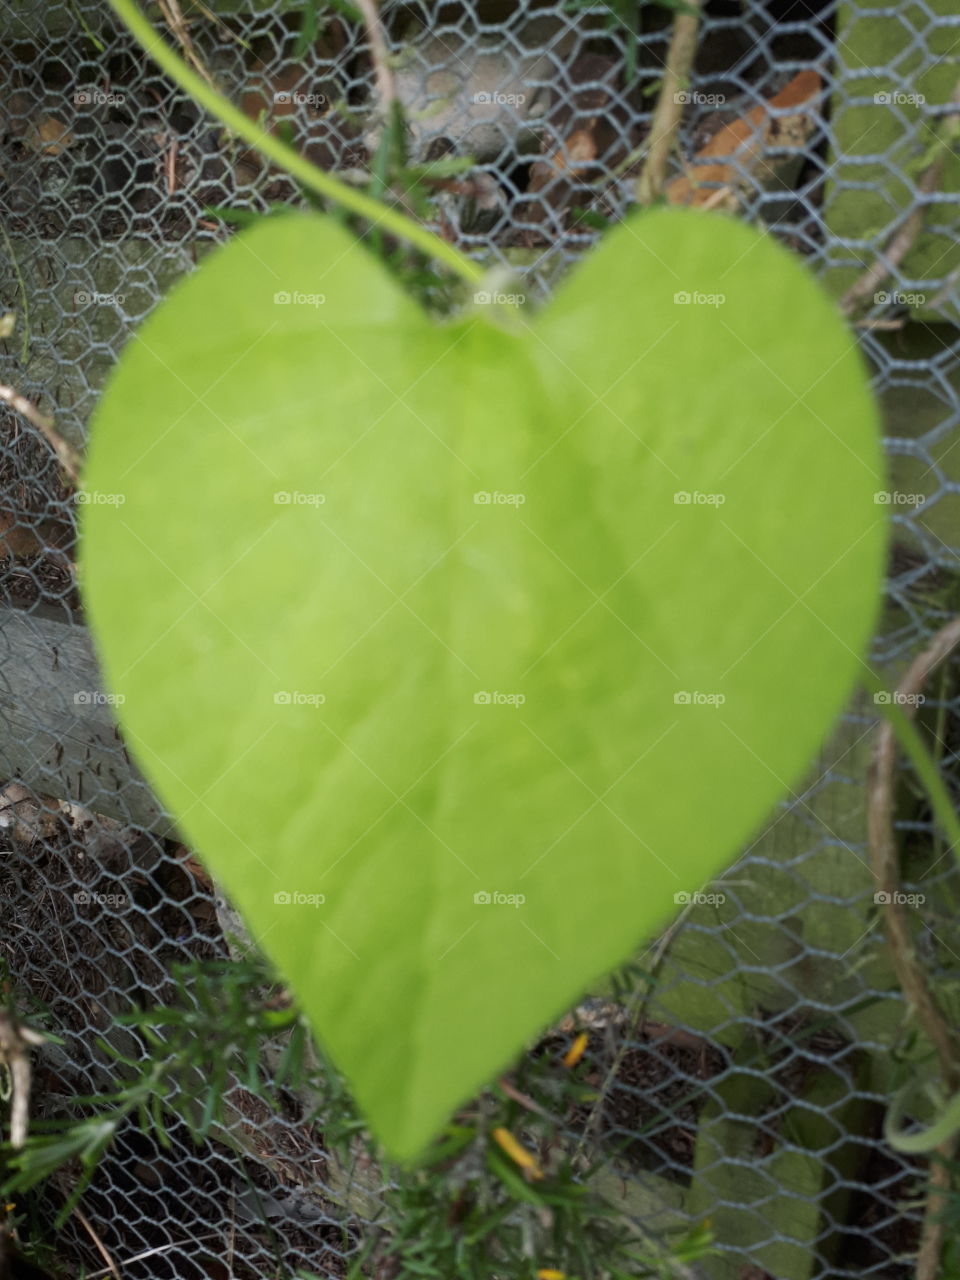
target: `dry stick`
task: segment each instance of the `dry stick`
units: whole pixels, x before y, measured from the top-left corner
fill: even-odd
[[[497,1081],[498,1086],[506,1095],[527,1109],[555,1123],[556,1118],[549,1112],[526,1094],[515,1088],[505,1076],[501,1076]]]
[[[880,728],[871,765],[867,797],[868,834],[872,867],[879,891],[885,895],[883,915],[892,963],[901,987],[922,1028],[936,1050],[942,1081],[951,1095],[960,1087],[960,1040],[940,1008],[915,949],[911,935],[909,914],[902,900],[899,856],[893,823],[896,768],[896,742],[893,727],[886,721]],[[917,1260],[916,1280],[936,1280],[945,1234],[944,1214],[950,1190],[950,1163],[958,1146],[955,1135],[939,1146],[930,1176],[930,1190]],[[936,634],[930,645],[912,663],[898,687],[896,699],[910,719],[916,715],[916,699],[934,670],[960,645],[960,618],[955,619]]]
[[[356,0],[362,15],[370,49],[371,58],[375,71],[381,110],[385,120],[389,120],[392,104],[397,100],[395,77],[389,61],[389,55],[379,14],[377,0]]]
[[[201,0],[193,0],[193,4],[199,11],[201,16],[218,28],[221,36],[227,40],[231,40],[242,48],[249,50],[249,45],[242,36],[236,33],[224,22],[222,17]]]
[[[691,905],[686,905],[653,947],[654,955],[647,972],[647,987],[634,1009],[630,1010],[630,1020],[617,1051],[596,1096],[573,1156],[573,1162],[581,1156],[592,1131],[599,1123],[604,1105],[611,1090],[616,1081],[631,1040],[644,1025],[653,990],[653,985],[673,941],[691,910]]]
[[[851,314],[861,302],[876,292],[878,287],[900,265],[915,242],[925,220],[925,205],[917,203],[887,247],[875,261],[854,283],[841,298],[840,309],[846,315]],[[921,175],[917,184],[918,197],[931,195],[939,187],[947,154],[942,151]]]
[[[122,1280],[121,1274],[109,1252],[86,1215],[76,1206],[73,1211],[76,1216],[93,1241],[95,1246],[107,1265],[107,1272],[117,1280]]]
[[[949,299],[955,287],[960,279],[960,267],[953,269],[946,278],[942,287],[929,302],[926,304],[929,310],[935,310],[946,301]]]
[[[216,85],[210,73],[202,61],[190,36],[186,22],[177,0],[159,0],[160,9],[171,30],[176,37],[188,61],[201,76],[215,89]]]
[[[44,1043],[45,1037],[31,1028],[20,1023],[11,1009],[0,1007],[0,1061],[9,1073],[11,1089],[10,1124],[10,1145],[15,1150],[23,1147],[26,1141],[29,1121],[29,1106],[31,1086],[31,1067],[28,1049]]]
[[[960,128],[960,113],[952,112],[945,117],[937,141],[938,153],[917,180],[917,201],[901,226],[875,261],[851,286],[843,296],[839,304],[842,312],[847,315],[851,314],[861,302],[876,292],[877,288],[902,262],[913,246],[923,226],[926,208],[922,198],[932,195],[940,186],[947,158]],[[960,82],[953,91],[952,103],[960,106]]]
[[[854,328],[867,330],[896,331],[903,329],[906,323],[906,319],[902,318],[886,319],[878,317],[855,321]]]
[[[20,265],[19,260],[4,226],[0,222],[0,232],[9,258],[12,265],[19,290],[19,306],[23,313],[23,337],[21,345],[21,363],[25,365],[28,359],[30,344],[30,329],[29,292]]]
[[[0,384],[0,401],[6,402],[40,432],[52,448],[69,480],[74,487],[78,485],[82,462],[80,454],[56,430],[52,419],[45,415],[31,402],[11,387]]]
[[[642,205],[651,204],[660,197],[664,186],[667,162],[675,141],[683,110],[681,91],[688,82],[696,50],[700,16],[700,0],[688,0],[688,4],[695,12],[678,12],[675,17],[672,34],[659,95],[648,137],[647,157],[637,183],[637,200]]]
[[[175,1242],[164,1245],[154,1247],[122,1260],[120,1265],[124,1266],[166,1253],[181,1246]],[[221,1240],[222,1236],[218,1233],[212,1233],[206,1236],[191,1237],[192,1243],[196,1244]],[[111,1274],[109,1267],[90,1273],[87,1280],[98,1280]]]

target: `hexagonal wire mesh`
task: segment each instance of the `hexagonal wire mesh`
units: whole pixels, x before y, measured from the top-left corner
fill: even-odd
[[[804,789],[723,881],[724,904],[691,902],[657,956],[659,983],[647,1023],[627,1034],[614,1020],[594,1036],[619,1063],[602,1121],[611,1143],[624,1138],[647,1225],[710,1217],[720,1251],[708,1274],[748,1277],[906,1275],[919,1233],[922,1167],[892,1153],[878,1135],[903,1008],[883,957],[864,852],[863,785],[874,715],[861,704],[844,720]],[[667,198],[718,204],[771,228],[839,293],[858,279],[921,201],[925,218],[863,298],[857,325],[887,421],[895,526],[889,602],[877,635],[876,661],[892,675],[956,605],[957,245],[956,175],[947,166],[926,189],[922,177],[956,77],[957,20],[933,0],[901,13],[855,4],[718,0],[707,5],[681,130],[681,155],[715,162],[690,188],[677,156]],[[2,963],[25,1013],[38,1009],[64,1042],[40,1054],[35,1101],[41,1113],[110,1082],[96,1036],[113,1036],[118,1012],[169,998],[172,963],[226,953],[211,881],[164,827],[145,790],[131,780],[85,643],[75,582],[73,504],[48,447],[18,416],[0,415],[0,587],[3,597],[0,715]],[[205,249],[230,234],[211,207],[257,210],[299,197],[292,184],[233,141],[157,72],[99,2],[2,4],[2,300],[19,322],[0,347],[5,382],[56,412],[59,429],[79,445],[105,377],[130,332]],[[656,7],[469,1],[383,8],[415,160],[470,153],[476,164],[433,190],[433,215],[444,234],[483,262],[508,265],[529,293],[542,293],[630,202],[668,44],[670,13]],[[343,1202],[317,1171],[317,1139],[290,1117],[245,1116],[238,1105],[237,1133],[259,1125],[258,1195],[251,1197],[249,1144],[191,1146],[180,1133],[165,1152],[133,1128],[123,1131],[83,1202],[126,1276],[262,1275],[278,1265],[342,1275],[376,1200]],[[372,70],[362,26],[312,3],[219,0],[212,11],[157,5],[153,14],[251,117],[271,120],[319,164],[364,182],[377,132]],[[952,978],[950,947],[941,945],[954,889],[921,797],[911,794],[902,811],[909,872],[928,894],[926,958]],[[936,693],[941,768],[955,784],[956,705],[945,682]],[[108,1274],[79,1230],[73,1245],[93,1273]]]

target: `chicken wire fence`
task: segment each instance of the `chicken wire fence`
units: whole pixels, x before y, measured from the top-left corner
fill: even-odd
[[[644,1024],[628,1025],[604,999],[583,1004],[553,1034],[589,1029],[599,1068],[618,1063],[602,1117],[625,1210],[664,1235],[709,1218],[718,1250],[702,1274],[742,1278],[911,1275],[923,1209],[924,1166],[883,1143],[883,1109],[904,1069],[918,1070],[903,1036],[904,1007],[885,956],[865,847],[864,782],[877,709],[861,702],[845,717],[807,781],[713,892],[689,899],[657,958],[657,983]],[[887,605],[879,623],[874,657],[891,680],[955,607],[958,507],[956,278],[959,271],[956,157],[936,155],[957,80],[957,19],[942,0],[897,7],[727,0],[706,5],[666,199],[714,207],[763,225],[805,259],[839,298],[879,260],[886,264],[851,310],[885,416],[894,526]],[[106,1088],[113,1069],[99,1044],[122,1012],[169,1000],[175,962],[227,955],[231,912],[131,770],[95,672],[75,583],[75,502],[40,434],[5,407],[0,438],[0,780],[0,967],[20,1012],[60,1038],[37,1053],[34,1113],[54,1116],[63,1100]],[[0,304],[15,317],[0,344],[1,380],[56,416],[58,429],[79,447],[102,386],[126,339],[173,283],[231,231],[222,209],[257,211],[301,199],[292,183],[235,141],[156,71],[101,3],[1,3]],[[409,162],[422,166],[434,226],[523,294],[540,296],[632,201],[668,46],[671,12],[655,5],[469,3],[384,5],[382,16],[406,118]],[[125,1277],[344,1274],[380,1204],[375,1174],[325,1161],[321,1134],[291,1115],[260,1114],[236,1086],[233,1143],[192,1144],[175,1128],[167,1151],[130,1124],[108,1153],[82,1205]],[[349,10],[287,0],[215,0],[210,7],[166,3],[150,9],[155,23],[252,118],[268,123],[320,165],[363,185],[381,132],[366,34]],[[907,887],[924,895],[919,948],[948,990],[959,975],[949,929],[956,890],[920,792],[905,783],[899,809]],[[948,675],[927,698],[947,785],[956,788],[957,705]],[[61,1234],[91,1273],[110,1272],[72,1219]],[[467,155],[474,162],[458,171],[437,163]]]

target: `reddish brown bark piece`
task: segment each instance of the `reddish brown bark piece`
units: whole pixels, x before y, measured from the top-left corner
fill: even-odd
[[[799,73],[774,97],[759,104],[743,116],[723,126],[693,158],[684,175],[674,178],[665,188],[666,199],[672,204],[731,208],[738,204],[737,189],[754,176],[761,186],[776,175],[780,158],[765,158],[765,152],[775,148],[801,149],[814,125],[813,104],[823,85],[819,74],[811,69]]]

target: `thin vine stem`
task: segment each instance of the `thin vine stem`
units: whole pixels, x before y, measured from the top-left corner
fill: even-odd
[[[147,53],[169,77],[228,129],[286,171],[304,186],[364,218],[448,267],[469,284],[475,284],[484,278],[485,270],[452,245],[404,214],[347,185],[313,164],[281,140],[260,127],[188,66],[138,9],[133,0],[108,0],[114,11]]]
[[[941,776],[916,726],[892,697],[887,687],[872,670],[868,669],[862,677],[862,683],[872,693],[886,695],[887,700],[878,702],[879,709],[890,725],[899,745],[910,761],[926,791],[936,818],[956,859],[960,860],[960,820]]]
[[[889,1142],[902,1151],[933,1151],[930,1185],[916,1264],[916,1280],[937,1280],[946,1238],[946,1213],[951,1192],[951,1167],[957,1151],[960,1114],[960,1039],[938,998],[925,964],[917,954],[911,919],[901,892],[901,858],[894,827],[896,763],[894,722],[889,718],[877,737],[867,789],[867,816],[871,863],[885,905],[883,915],[891,960],[901,988],[919,1024],[936,1051],[942,1083],[953,1098],[934,1123],[923,1134],[903,1136],[899,1121],[910,1086],[899,1092],[889,1109],[884,1131]],[[955,617],[935,635],[926,649],[916,656],[896,688],[903,711],[894,698],[890,703],[911,726],[918,702],[931,676],[960,646],[960,617]],[[939,777],[934,759],[928,756],[925,764]]]
[[[675,12],[672,34],[657,104],[651,122],[647,143],[647,156],[637,183],[637,199],[640,204],[649,205],[659,199],[663,192],[668,158],[674,146],[683,110],[683,99],[680,92],[688,84],[696,53],[700,22],[701,0],[693,0]]]

